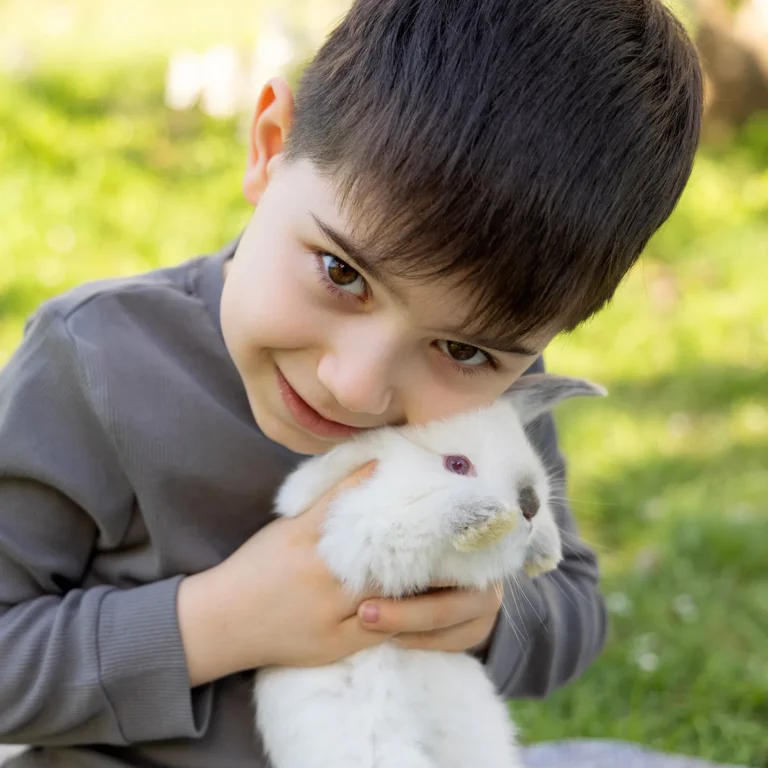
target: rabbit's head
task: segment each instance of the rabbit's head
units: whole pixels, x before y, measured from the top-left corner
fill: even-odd
[[[374,475],[360,487],[339,496],[329,511],[323,548],[329,562],[340,577],[357,590],[372,582],[394,595],[424,589],[440,580],[470,586],[482,586],[523,569],[531,576],[553,569],[561,558],[561,538],[550,507],[550,478],[525,433],[525,426],[562,399],[579,395],[605,394],[603,389],[583,380],[547,375],[531,375],[525,377],[493,405],[423,426],[382,430],[366,439],[373,441],[379,464]]]

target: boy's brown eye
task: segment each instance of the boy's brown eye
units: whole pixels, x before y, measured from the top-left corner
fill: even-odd
[[[479,350],[475,347],[457,342],[447,341],[446,346],[449,355],[454,359],[460,362],[467,362],[477,355]]]
[[[326,264],[327,273],[330,279],[339,286],[351,286],[360,276],[358,272],[347,264],[333,257],[328,257]]]
[[[353,296],[362,299],[367,295],[367,283],[361,274],[355,269],[343,261],[328,253],[322,253],[317,254],[321,259],[325,283],[331,286],[334,291],[340,290]]]
[[[438,348],[447,356],[453,360],[462,364],[463,367],[478,367],[489,363],[491,359],[488,354],[474,346],[458,342],[445,340],[441,340],[437,342]]]

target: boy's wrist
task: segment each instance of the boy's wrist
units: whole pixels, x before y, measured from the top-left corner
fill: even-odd
[[[232,619],[239,614],[233,603],[235,592],[226,585],[226,570],[218,567],[184,578],[179,587],[177,602],[178,621],[186,659],[191,688],[208,683],[255,666],[253,648],[242,648],[238,630],[242,623]]]

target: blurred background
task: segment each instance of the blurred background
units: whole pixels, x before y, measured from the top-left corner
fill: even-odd
[[[598,662],[579,680],[545,701],[513,704],[526,743],[571,737],[611,737],[731,763],[768,767],[768,4],[768,0],[681,0],[676,7],[697,40],[706,64],[709,103],[704,144],[684,199],[606,311],[577,332],[554,343],[548,354],[549,369],[592,378],[610,388],[609,400],[562,406],[557,418],[570,468],[571,496],[585,537],[600,553],[611,620],[610,642]],[[239,189],[245,156],[244,133],[257,92],[267,77],[282,72],[294,82],[304,63],[348,5],[343,0],[0,0],[0,364],[20,340],[24,319],[44,298],[87,280],[142,271],[215,250],[237,235],[250,215]]]

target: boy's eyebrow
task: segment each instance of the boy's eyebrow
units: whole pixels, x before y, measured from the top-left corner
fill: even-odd
[[[313,213],[310,214],[316,225],[328,240],[333,243],[374,279],[383,285],[402,306],[406,305],[405,297],[381,270],[348,237],[323,221]]]
[[[327,239],[334,244],[374,279],[382,284],[402,306],[406,305],[405,297],[380,269],[346,236],[322,220],[315,213],[310,213],[315,224]],[[467,340],[463,342],[471,346],[482,347],[504,353],[522,356],[538,356],[540,351],[513,339],[506,339],[485,335],[481,333],[469,333],[460,326],[445,331]]]

